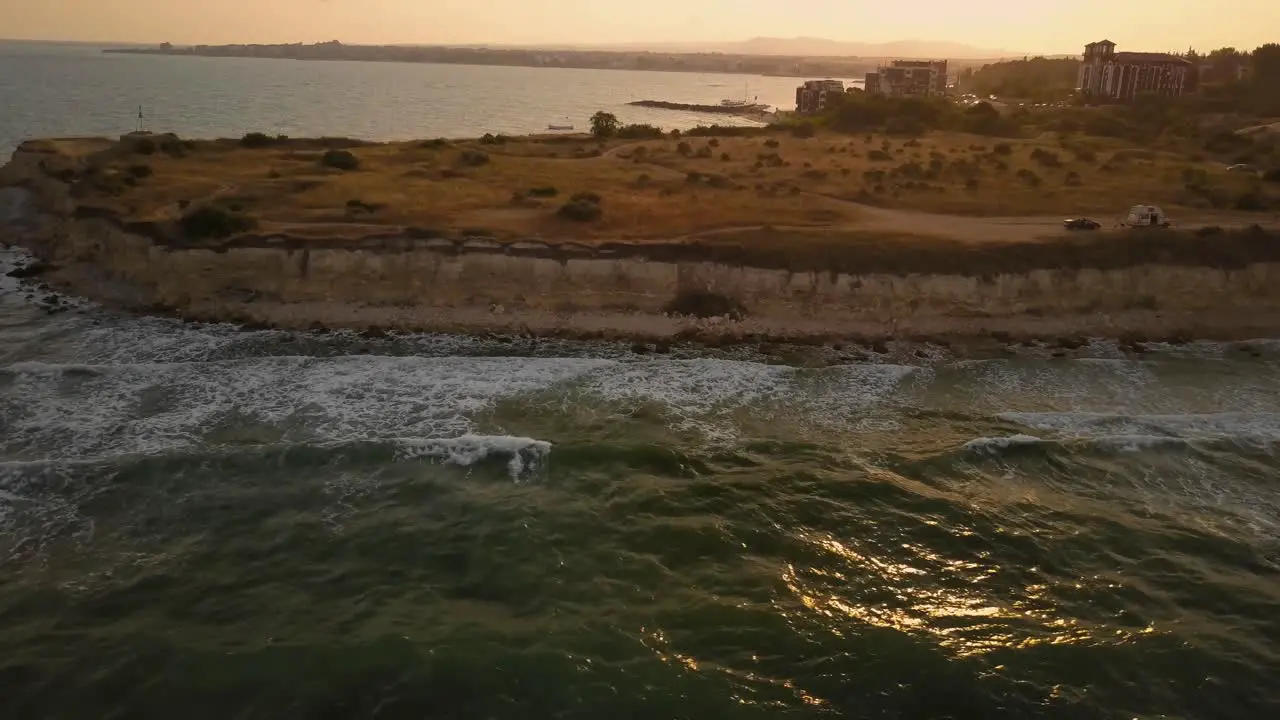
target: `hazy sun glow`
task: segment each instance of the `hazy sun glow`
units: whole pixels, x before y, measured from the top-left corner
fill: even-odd
[[[647,42],[723,42],[758,37],[821,37],[845,41],[878,42],[913,39],[957,42],[982,48],[1024,52],[1075,53],[1087,42],[1107,37],[1124,47],[1154,51],[1237,47],[1249,49],[1271,40],[1280,24],[1280,3],[1257,0],[1123,0],[918,0],[908,6],[874,0],[651,0],[641,3],[613,3],[594,0],[226,0],[203,3],[149,0],[0,0],[0,38],[193,43],[313,42],[336,39],[349,43],[464,43],[601,44]]]

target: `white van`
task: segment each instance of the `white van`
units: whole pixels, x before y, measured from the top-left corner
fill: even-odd
[[[1125,221],[1125,225],[1131,227],[1169,227],[1169,221],[1161,207],[1149,205],[1136,205],[1131,208]]]

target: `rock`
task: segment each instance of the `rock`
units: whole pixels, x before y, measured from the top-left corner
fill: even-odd
[[[53,270],[53,266],[42,261],[37,261],[22,267],[16,268],[8,272],[7,276],[12,278],[23,279],[33,278]]]
[[[634,343],[631,347],[631,351],[635,354],[642,355],[649,353],[649,345],[642,343]]]

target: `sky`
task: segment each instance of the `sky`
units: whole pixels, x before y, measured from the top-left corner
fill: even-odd
[[[759,37],[814,37],[863,42],[906,40],[955,41],[982,48],[1041,53],[1078,53],[1085,43],[1107,37],[1126,49],[1160,51],[1232,46],[1247,50],[1267,42],[1280,41],[1280,3],[1275,0],[909,0],[644,0],[636,3],[613,0],[0,0],[0,38],[191,44],[306,42],[337,40],[352,44],[431,43],[558,44],[611,44],[641,42],[724,42]]]

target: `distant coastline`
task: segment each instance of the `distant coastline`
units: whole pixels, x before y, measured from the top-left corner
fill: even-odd
[[[120,54],[278,59],[478,65],[739,74],[805,78],[816,77],[859,77],[876,68],[877,58],[847,58],[699,53],[661,53],[638,51],[604,51],[348,45],[336,42],[311,44],[180,46],[119,47],[104,49],[103,53]]]

